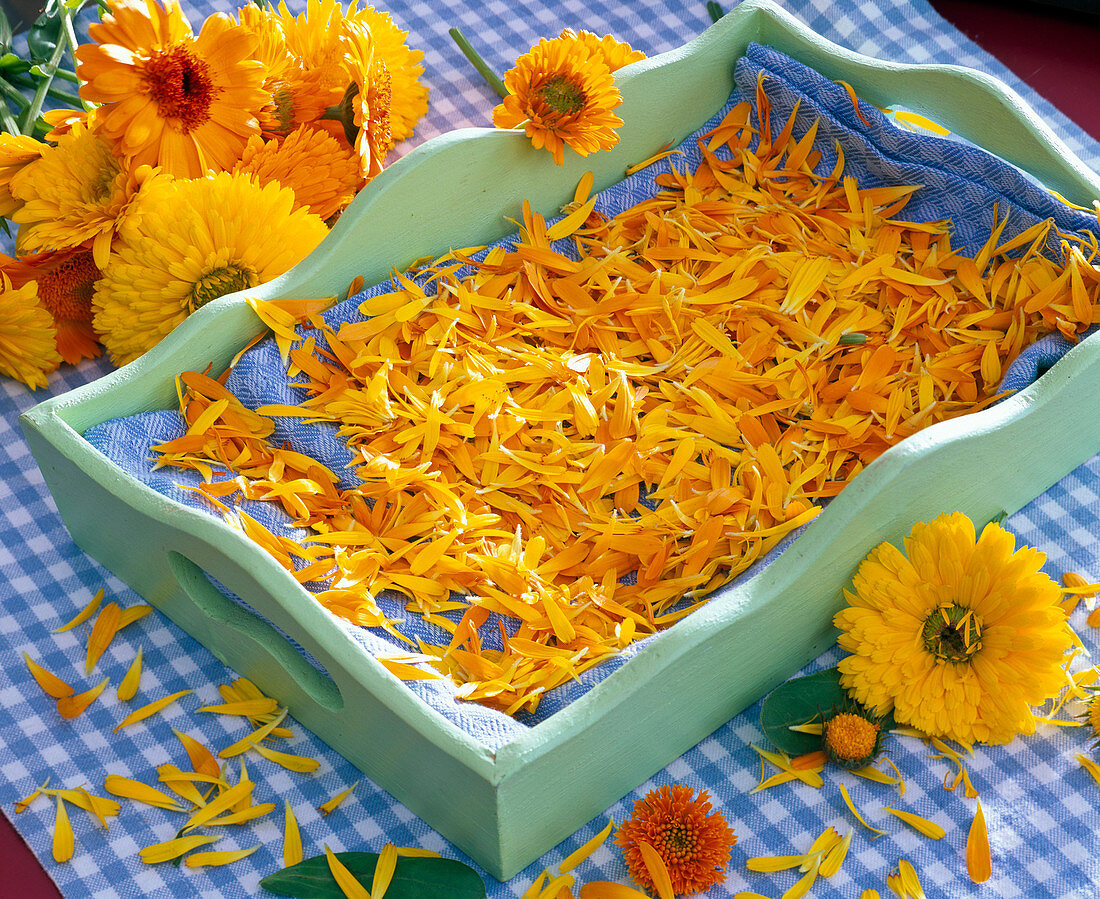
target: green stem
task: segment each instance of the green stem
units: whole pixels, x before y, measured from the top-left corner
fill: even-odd
[[[66,69],[59,68],[55,74],[56,78],[75,84],[79,84],[80,80],[75,73]]]
[[[0,103],[0,125],[3,131],[14,135],[19,133],[19,125],[9,109],[6,103]]]
[[[711,19],[715,23],[725,15],[724,11],[721,5],[713,0],[708,0],[706,5],[707,11]]]
[[[27,108],[30,102],[20,91],[4,80],[0,78],[0,92],[7,98],[15,102],[20,106],[20,113]],[[18,129],[17,131],[12,133],[19,133]]]
[[[22,121],[22,133],[28,135],[33,134],[36,122],[53,79],[54,74],[57,70],[67,48],[67,42],[59,40],[48,62],[43,68],[46,74],[39,83],[28,108],[24,113]],[[63,2],[58,7],[59,14],[64,22],[68,18],[69,14]]]
[[[47,94],[50,97],[67,103],[74,106],[81,106],[84,102],[81,97],[76,94],[65,91],[60,88],[51,85],[48,89]],[[20,87],[31,89],[37,88],[37,81],[29,77],[18,75],[9,75],[7,80],[12,83]]]
[[[449,28],[449,34],[466,57],[494,91],[503,99],[508,95],[508,91],[501,80],[489,66],[482,57],[473,47],[458,27]]]
[[[75,69],[76,65],[76,52],[79,45],[72,18],[86,5],[87,0],[83,0],[73,11],[62,10],[62,20],[66,44]],[[75,103],[87,111],[95,108],[95,104],[78,96]],[[59,70],[54,74],[70,81],[70,73],[66,70]],[[72,82],[78,84],[78,92],[80,82],[74,71],[71,75]],[[64,8],[64,1],[60,4]]]

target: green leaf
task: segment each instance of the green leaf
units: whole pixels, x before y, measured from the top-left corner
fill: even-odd
[[[7,72],[12,71],[19,73],[28,71],[30,67],[30,63],[15,54],[10,52],[5,52],[0,58],[0,70]]]
[[[46,12],[39,16],[29,30],[27,38],[29,56],[36,62],[48,62],[51,58],[59,41],[63,40],[63,30],[60,15],[53,4],[48,4]]]
[[[840,683],[840,671],[835,667],[811,675],[786,681],[766,696],[761,707],[761,726],[766,736],[775,747],[793,756],[821,749],[821,737],[790,730],[790,726],[807,723],[822,713],[826,714],[850,701]],[[894,726],[893,715],[887,715],[881,723],[883,733]]]
[[[472,868],[456,860],[432,857],[398,857],[392,882],[386,892],[386,899],[486,899],[486,889],[480,877]],[[331,874],[325,854],[305,860],[262,879],[260,885],[266,890],[278,895],[311,899],[344,899],[344,895]],[[343,852],[335,855],[366,888],[370,889],[378,854],[363,852]]]
[[[2,7],[0,7],[0,53],[7,54],[11,48],[12,32],[10,22]]]

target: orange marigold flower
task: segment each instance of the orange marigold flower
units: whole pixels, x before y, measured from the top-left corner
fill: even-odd
[[[71,364],[100,355],[102,349],[92,325],[91,301],[96,283],[102,273],[94,261],[92,251],[85,246],[60,251],[39,253],[4,262],[2,268],[14,287],[19,288],[31,282],[37,282],[37,298],[53,318],[57,350],[64,361]]]
[[[567,31],[554,40],[543,39],[526,54],[518,58],[514,67],[505,74],[504,83],[510,94],[493,111],[494,124],[500,128],[512,128],[522,125],[535,148],[547,147],[558,165],[563,164],[563,146],[568,145],[583,157],[599,149],[607,149],[619,142],[615,129],[623,123],[613,111],[622,101],[602,52],[594,53],[583,39]]]
[[[369,7],[348,15],[350,21],[366,26],[373,40],[376,55],[383,61],[390,78],[391,96],[389,107],[389,117],[393,142],[400,142],[410,137],[415,125],[428,109],[428,87],[421,82],[423,51],[410,49],[405,42],[409,34],[396,26],[389,14]]]
[[[50,314],[38,300],[35,282],[31,281],[18,288],[14,287],[6,274],[0,273],[0,374],[18,379],[34,389],[47,386],[47,375],[56,369],[61,360],[55,341],[55,331]]]
[[[250,140],[234,173],[252,173],[261,186],[274,181],[293,190],[297,207],[302,207],[327,220],[349,203],[357,191],[360,180],[359,165],[353,150],[324,132],[302,125],[282,140],[264,142],[258,135]]]
[[[355,128],[354,145],[359,156],[361,171],[364,181],[371,179],[382,170],[382,162],[394,145],[390,120],[390,107],[392,92],[392,83],[385,62],[377,51],[370,33],[364,26],[347,23],[345,27],[346,59],[353,79],[344,97],[343,105],[352,111],[351,119]],[[349,142],[354,137],[348,133]],[[345,130],[348,121],[345,114]]]
[[[97,111],[97,129],[115,143],[122,155],[133,159],[134,164],[158,165],[177,177],[198,178],[210,170],[229,170],[237,160],[249,136],[258,132],[257,114],[267,98],[261,88],[264,75],[263,64],[251,57],[257,41],[253,34],[219,12],[208,17],[197,39],[176,0],[169,0],[166,6],[139,0],[112,0],[102,22],[92,25],[88,31],[95,43],[82,45],[76,52],[79,76],[87,83],[81,91],[87,99],[106,104]]]
[[[701,789],[697,797],[693,788],[681,785],[671,785],[652,790],[635,804],[632,815],[623,822],[616,837],[631,875],[638,884],[651,891],[655,888],[639,844],[645,843],[654,848],[666,865],[674,891],[677,895],[703,892],[722,880],[736,836],[719,811],[711,812],[708,792]]]

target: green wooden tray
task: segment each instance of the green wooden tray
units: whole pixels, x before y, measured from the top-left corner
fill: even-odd
[[[182,507],[126,475],[80,437],[87,427],[115,418],[175,406],[174,376],[186,370],[220,369],[261,327],[241,295],[232,295],[200,309],[154,350],[116,373],[35,407],[21,419],[31,447],[75,541],[229,665],[281,700],[296,718],[501,880],[509,878],[824,650],[836,639],[830,621],[857,563],[879,540],[900,538],[915,520],[958,508],[978,520],[1015,510],[1100,449],[1100,418],[1089,405],[1100,392],[1100,341],[1088,339],[1030,388],[991,410],[929,428],[892,449],[864,471],[778,560],[760,573],[716,595],[707,606],[651,641],[636,657],[565,709],[493,752],[428,707],[365,652],[288,574],[241,534],[205,513]],[[950,66],[909,66],[865,58],[826,42],[770,3],[748,0],[692,43],[622,70],[621,144],[584,160],[568,152],[561,168],[519,134],[473,128],[446,134],[422,145],[381,174],[310,257],[286,275],[252,293],[267,298],[341,295],[357,274],[371,284],[419,257],[503,237],[524,199],[549,216],[570,198],[580,174],[593,168],[599,190],[620,179],[625,167],[694,131],[722,106],[732,88],[732,68],[751,40],[770,44],[828,76],[850,82],[861,97],[883,107],[901,102],[1028,171],[1081,206],[1100,196],[1100,182],[1009,89],[981,73]],[[312,668],[274,628],[214,590],[206,571],[318,658],[331,677]]]

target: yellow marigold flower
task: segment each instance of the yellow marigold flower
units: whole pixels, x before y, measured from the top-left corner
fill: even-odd
[[[210,170],[227,170],[235,163],[249,136],[258,132],[257,114],[267,98],[261,88],[264,72],[262,64],[251,57],[257,39],[220,12],[208,17],[197,39],[176,0],[169,0],[165,6],[138,0],[113,0],[102,22],[88,28],[94,42],[77,49],[78,75],[84,80],[83,97],[104,104],[97,112],[96,129],[116,144],[121,154],[133,160],[133,164],[158,165],[176,177],[198,177]]]
[[[388,13],[367,6],[358,12],[349,12],[349,20],[367,27],[374,43],[375,52],[385,64],[391,82],[391,98],[389,108],[389,118],[393,142],[400,142],[410,137],[417,122],[427,112],[429,91],[421,80],[424,70],[422,63],[423,51],[409,49],[407,42],[408,33],[398,28]]]
[[[22,202],[14,197],[9,190],[12,178],[41,157],[42,153],[49,149],[49,145],[28,136],[0,133],[0,217],[9,218],[22,206]]]
[[[250,176],[221,173],[198,180],[157,182],[141,193],[134,215],[121,234],[117,257],[98,284],[93,300],[94,324],[116,364],[125,364],[145,352],[196,309],[221,295],[261,284],[285,272],[312,250],[328,232],[323,220],[301,209],[295,210],[293,192],[273,183],[260,187]]]
[[[13,196],[24,205],[10,216],[20,226],[15,247],[20,254],[71,248],[87,242],[92,244],[97,265],[102,269],[108,263],[111,244],[117,229],[124,220],[138,190],[154,171],[142,165],[132,172],[125,170],[113,153],[109,142],[79,122],[58,138],[57,146],[46,148],[39,160],[12,177],[10,187]]]
[[[676,894],[703,892],[722,880],[736,836],[719,811],[711,812],[708,792],[701,789],[697,797],[693,788],[681,785],[668,785],[650,791],[644,798],[636,802],[632,813],[619,828],[616,841],[623,851],[624,859],[634,881],[651,891],[655,889],[641,846],[645,844],[653,848],[667,867],[673,889]]]
[[[62,358],[56,345],[56,329],[49,311],[38,300],[36,282],[30,281],[18,288],[14,287],[8,275],[0,272],[0,374],[20,380],[33,389],[47,386],[47,375],[56,369]]]
[[[282,140],[263,141],[258,135],[251,138],[234,173],[251,173],[260,185],[276,182],[294,191],[296,209],[302,207],[323,219],[328,219],[344,208],[354,197],[360,182],[358,159],[350,148],[325,132],[302,125]]]
[[[12,285],[18,288],[31,283],[36,285],[38,300],[52,317],[57,351],[65,362],[74,364],[84,358],[94,358],[103,351],[92,325],[91,301],[96,282],[102,274],[94,260],[92,250],[79,247],[57,252],[39,253],[0,263],[0,268],[10,278]]]
[[[978,741],[1001,743],[1036,729],[1032,708],[1058,692],[1066,681],[1060,664],[1072,641],[1059,603],[1060,589],[1040,570],[1046,556],[1029,546],[1016,550],[1013,535],[991,522],[976,540],[973,522],[958,512],[915,525],[905,542],[906,555],[887,542],[879,545],[861,565],[846,596],[849,603],[835,618],[841,648],[852,654],[840,662],[841,684],[860,702],[880,715],[893,708],[895,720],[928,733],[967,743]]]
[[[547,147],[558,165],[563,164],[563,146],[567,145],[584,157],[599,149],[607,149],[619,142],[615,129],[623,123],[613,111],[622,103],[610,69],[600,54],[594,55],[583,40],[566,32],[559,38],[541,41],[526,54],[518,58],[514,67],[505,74],[504,83],[510,94],[493,111],[494,124],[501,129],[522,126],[536,148]]]

